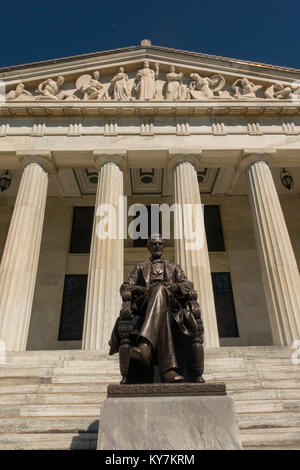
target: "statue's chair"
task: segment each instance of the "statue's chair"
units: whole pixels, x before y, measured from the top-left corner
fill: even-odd
[[[193,381],[202,376],[204,367],[204,358],[203,337],[204,331],[200,313],[200,309],[197,299],[197,293],[191,290],[178,304],[178,310],[175,314],[181,316],[181,323],[184,329],[184,323],[189,322],[189,318],[193,317],[193,324],[196,319],[197,329],[192,337],[189,333],[190,329],[188,324],[185,332],[181,331],[177,325],[176,321],[172,319],[172,331],[176,358],[178,365],[178,372],[183,375],[186,381]],[[148,366],[143,365],[131,357],[129,353],[131,347],[137,346],[137,339],[144,320],[144,315],[135,313],[132,308],[132,304],[134,299],[130,290],[122,291],[122,304],[118,324],[118,333],[120,340],[119,354],[120,370],[122,377],[121,383],[150,383],[164,379],[155,373],[155,360]]]

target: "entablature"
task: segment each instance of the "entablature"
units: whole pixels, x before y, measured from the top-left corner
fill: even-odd
[[[179,116],[183,117],[198,116],[261,116],[294,116],[300,114],[300,101],[288,100],[274,100],[234,102],[226,100],[219,101],[207,101],[169,102],[159,101],[151,102],[147,101],[143,102],[119,102],[115,103],[109,102],[46,102],[12,102],[0,103],[0,117],[31,117],[35,116],[42,117],[52,116],[63,117],[77,116],[81,117],[90,116],[117,116],[121,117],[150,116]]]

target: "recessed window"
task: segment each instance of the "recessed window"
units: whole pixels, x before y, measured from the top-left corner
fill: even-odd
[[[89,206],[87,207],[75,207],[74,210],[71,239],[69,252],[73,254],[78,253],[89,253],[90,251],[94,213],[94,207]],[[225,250],[224,240],[221,221],[219,206],[215,205],[204,205],[204,219],[208,250],[209,251],[221,252]],[[153,229],[151,226],[151,205],[147,206],[148,218],[148,236],[153,233]],[[147,239],[139,238],[134,241],[134,247],[146,247]],[[138,232],[141,231],[140,224],[135,227]],[[160,233],[161,231],[161,213],[159,219]],[[136,213],[135,219],[139,217],[139,212]],[[171,218],[174,216],[171,213]]]
[[[220,252],[225,251],[225,249],[223,233],[220,214],[219,206],[215,205],[204,205],[204,219],[206,235],[208,248],[208,251],[213,251]]]
[[[90,251],[93,224],[94,210],[94,206],[89,206],[87,207],[74,207],[73,219],[70,246],[69,252],[74,254],[77,253],[89,253]]]
[[[228,338],[239,337],[239,334],[233,297],[230,273],[226,272],[216,272],[212,273],[212,277],[214,296],[217,320],[219,336],[221,338]]]
[[[66,275],[65,278],[63,298],[62,304],[60,324],[58,337],[58,341],[62,341],[81,340],[82,338],[85,304],[87,284],[87,275]]]

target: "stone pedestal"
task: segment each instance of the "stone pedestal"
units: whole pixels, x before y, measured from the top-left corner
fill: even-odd
[[[131,386],[133,396],[118,396],[118,393],[110,395],[104,402],[101,408],[97,450],[103,450],[238,450],[242,448],[237,422],[232,399],[224,394],[211,395],[206,386],[215,384],[171,384],[171,388],[168,384],[150,384],[141,386]],[[151,395],[151,387],[154,388],[154,396],[145,396],[145,387]],[[193,393],[188,393],[189,385],[193,388]],[[201,395],[201,388],[207,391]],[[133,388],[136,387],[135,394]]]

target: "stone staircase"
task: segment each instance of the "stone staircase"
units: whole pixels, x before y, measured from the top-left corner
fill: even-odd
[[[96,449],[96,444],[100,404],[105,399],[107,382],[120,382],[117,357],[107,357],[104,353],[92,351],[28,351],[17,353],[7,353],[6,364],[0,364],[0,449]],[[289,347],[231,347],[206,349],[206,381],[225,381],[229,395],[234,399],[244,449],[300,449],[300,365],[293,365],[291,359],[293,350]]]

